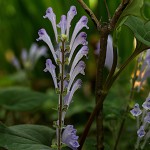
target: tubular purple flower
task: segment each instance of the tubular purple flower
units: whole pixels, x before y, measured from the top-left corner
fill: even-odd
[[[11,61],[12,65],[18,70],[22,69],[21,68],[20,64],[18,60],[14,55]]]
[[[47,55],[47,51],[46,47],[42,46],[43,47],[38,47],[38,45],[34,43],[35,44],[32,44],[30,49],[28,58],[30,62],[31,60],[33,68],[34,66],[38,60],[41,56],[46,56]]]
[[[60,23],[56,26],[60,28],[61,28],[61,34],[65,34],[67,27],[67,20],[65,15],[63,15],[62,14],[61,19]]]
[[[137,132],[138,137],[140,138],[144,137],[146,133],[144,129],[144,126],[141,126],[139,130]]]
[[[56,15],[54,13],[52,8],[50,7],[46,10],[46,15],[42,17],[44,18],[47,18],[51,21],[52,25],[55,35],[56,41],[58,41],[58,35],[56,25]]]
[[[75,57],[71,67],[70,74],[72,74],[72,72],[74,69],[76,65],[83,56],[87,56],[88,52],[88,50],[89,50],[87,46],[83,46],[78,52]],[[70,62],[70,57],[69,60]]]
[[[150,110],[150,97],[149,95],[146,99],[146,100],[142,105],[142,107],[146,110]]]
[[[78,45],[83,44],[81,45],[86,45],[89,43],[86,41],[87,35],[85,32],[82,32],[80,33],[79,34],[76,38],[73,44],[69,57],[69,61],[70,61],[72,57],[74,52]]]
[[[81,18],[76,25],[71,38],[70,47],[72,50],[72,46],[77,34],[78,34],[80,30],[84,27],[86,27],[88,29],[90,28],[87,26],[88,20],[89,19],[85,16],[82,16]]]
[[[147,112],[147,114],[144,118],[144,122],[149,123],[150,123],[150,112]]]
[[[41,29],[38,31],[39,37],[37,40],[37,41],[42,40],[48,45],[52,53],[53,57],[56,63],[57,61],[57,59],[55,51],[50,38],[47,33],[45,29]]]
[[[79,146],[79,144],[77,140],[78,140],[78,136],[76,136],[76,129],[74,129],[72,125],[67,125],[64,130],[62,134],[62,142],[64,143],[73,150],[77,150],[77,149]]]
[[[23,63],[24,66],[27,61],[28,57],[27,50],[26,49],[22,49],[21,55],[21,59]]]
[[[67,30],[66,34],[69,40],[69,33],[71,25],[70,25],[72,20],[77,13],[76,8],[75,6],[71,6],[70,9],[67,14]]]
[[[70,91],[71,86],[74,80],[79,73],[83,74],[84,76],[85,74],[84,70],[86,65],[85,65],[84,61],[80,61],[76,66],[73,71],[70,75],[70,80],[68,86],[68,91]]]
[[[138,116],[142,113],[142,112],[139,107],[139,105],[140,104],[136,103],[133,109],[130,111],[132,115],[137,117]]]
[[[57,81],[56,73],[55,72],[55,68],[56,68],[54,64],[53,66],[51,59],[47,59],[45,65],[46,65],[46,69],[45,67],[44,72],[50,71],[49,72],[52,76],[55,87],[56,88],[58,88]]]
[[[79,79],[73,84],[71,91],[69,92],[68,93],[64,98],[64,105],[68,105],[69,106],[71,102],[73,96],[76,90],[81,87],[82,81],[83,80]]]
[[[107,50],[106,55],[105,66],[110,70],[112,66],[113,62],[113,46],[112,39],[111,35],[108,36],[107,45]],[[97,45],[97,49],[95,50],[95,54],[98,55],[99,55],[100,51],[100,42],[98,42]]]
[[[43,46],[39,48],[38,49],[38,50],[36,54],[35,62],[42,56],[46,56],[47,54],[47,48]]]

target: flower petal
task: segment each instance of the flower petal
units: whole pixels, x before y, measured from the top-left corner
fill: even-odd
[[[50,38],[47,33],[45,29],[41,29],[38,31],[39,37],[37,40],[37,41],[42,40],[48,45],[52,53],[53,57],[56,63],[57,61],[57,59],[55,51]]]
[[[53,66],[51,59],[47,59],[45,65],[46,65],[46,69],[45,67],[44,72],[45,72],[49,71],[52,76],[55,87],[56,88],[58,88],[57,81],[56,73],[55,72],[55,68],[56,68],[54,64]]]
[[[61,19],[60,23],[56,26],[59,27],[61,30],[61,34],[65,34],[67,26],[67,20],[65,15],[63,15],[62,14]]]
[[[71,25],[70,25],[72,20],[77,13],[76,8],[75,6],[71,6],[70,9],[67,14],[67,30],[66,34],[69,40],[69,33]]]
[[[72,48],[73,43],[76,37],[76,36],[83,27],[86,27],[88,29],[90,28],[87,26],[88,18],[86,16],[82,16],[81,18],[77,23],[73,32],[70,43],[70,48]]]
[[[47,18],[51,21],[52,25],[55,35],[56,41],[58,41],[58,35],[56,25],[56,15],[54,13],[52,8],[50,6],[46,11],[46,15],[42,17]]]
[[[72,72],[74,69],[76,65],[79,61],[79,59],[80,61],[83,56],[87,56],[88,52],[88,50],[89,50],[87,46],[83,46],[78,52],[75,57],[71,67],[70,74],[72,74]],[[70,61],[70,58],[69,59]]]
[[[137,117],[138,116],[142,113],[142,112],[139,107],[139,105],[140,104],[136,103],[133,109],[130,111],[132,115]]]
[[[83,80],[79,79],[73,84],[71,91],[67,93],[69,94],[65,96],[64,99],[64,105],[68,105],[69,106],[71,102],[73,96],[76,90],[81,87],[82,81]]]
[[[78,136],[76,136],[76,129],[74,129],[72,125],[67,125],[64,130],[62,134],[62,142],[64,143],[69,147],[74,150],[78,150],[76,149],[80,146],[77,140],[78,140]]]
[[[85,32],[81,32],[76,38],[73,44],[69,57],[69,63],[72,57],[74,52],[78,45],[83,44],[81,45],[86,45],[89,43],[86,41],[87,35]]]

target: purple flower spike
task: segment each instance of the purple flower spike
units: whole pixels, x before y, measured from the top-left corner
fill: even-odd
[[[144,137],[146,133],[144,129],[144,126],[141,126],[139,130],[137,132],[138,137],[140,138]]]
[[[149,123],[150,123],[150,112],[147,112],[147,114],[144,119],[144,122]]]
[[[89,19],[85,16],[82,16],[81,18],[76,25],[72,35],[70,44],[70,48],[72,48],[73,43],[76,37],[76,36],[80,30],[84,27],[86,27],[88,29],[90,28],[87,26],[88,20]]]
[[[83,46],[78,52],[76,55],[72,64],[70,74],[72,74],[72,72],[74,69],[76,65],[83,56],[87,56],[88,52],[88,50],[89,50],[87,46]],[[70,62],[70,57],[69,60]]]
[[[52,25],[55,35],[56,41],[58,40],[58,35],[56,25],[56,15],[54,13],[52,8],[50,6],[46,11],[46,15],[42,17],[47,18],[51,21]]]
[[[142,105],[143,108],[147,110],[150,110],[150,97],[149,95],[146,99],[146,100]]]
[[[61,28],[61,34],[65,34],[67,26],[67,20],[65,15],[62,15],[61,17],[61,21],[60,22],[57,26],[60,28]]]
[[[67,36],[69,40],[69,33],[71,25],[70,25],[72,20],[77,13],[76,8],[75,6],[71,6],[70,9],[67,14]]]
[[[37,40],[37,41],[42,40],[48,45],[51,51],[54,58],[55,62],[57,62],[57,59],[55,51],[50,38],[47,33],[45,29],[41,29],[38,31],[39,37]]]
[[[68,105],[69,106],[72,100],[72,98],[76,90],[81,87],[82,81],[83,80],[79,79],[73,84],[71,91],[69,92],[68,93],[64,98],[64,105]]]
[[[73,71],[73,72],[70,73],[70,81],[68,85],[68,91],[70,91],[70,88],[74,80],[79,73],[83,74],[84,76],[85,74],[84,70],[86,65],[85,64],[83,61],[80,61],[76,66]]]
[[[138,116],[142,113],[142,112],[139,107],[139,105],[140,104],[136,103],[133,109],[130,111],[132,115],[137,117]]]
[[[62,134],[62,142],[64,143],[73,150],[77,150],[77,149],[79,146],[79,144],[77,140],[78,140],[78,136],[76,136],[76,129],[74,129],[72,125],[67,125],[64,130]]]
[[[49,71],[52,76],[55,87],[56,88],[58,88],[57,84],[57,80],[56,76],[55,69],[56,68],[54,64],[53,66],[51,59],[47,59],[45,65],[46,65],[46,69],[45,67],[44,72],[45,72]]]
[[[76,38],[73,44],[69,57],[69,61],[70,61],[74,52],[78,45],[83,44],[81,45],[86,45],[89,43],[86,41],[87,35],[85,32],[81,32]]]

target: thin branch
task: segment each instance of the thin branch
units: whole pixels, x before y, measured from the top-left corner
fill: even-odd
[[[114,14],[110,22],[109,28],[111,29],[109,30],[114,30],[115,26],[116,26],[117,22],[119,19],[123,11],[127,6],[129,4],[130,0],[123,0],[121,4],[119,5]]]
[[[101,23],[100,22],[90,8],[85,4],[83,0],[77,0],[83,8],[91,18],[95,25],[98,31],[100,31],[101,27]]]
[[[110,19],[111,21],[111,17],[110,13],[106,0],[104,0],[105,5],[107,12],[109,21]]]

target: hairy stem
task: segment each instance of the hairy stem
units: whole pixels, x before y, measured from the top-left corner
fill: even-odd
[[[58,127],[59,125],[58,130],[58,150],[62,150],[61,149],[62,141],[61,143],[62,139],[61,135],[62,131],[62,116],[63,102],[63,92],[64,86],[63,88],[64,76],[64,63],[65,57],[64,59],[65,55],[64,57],[65,50],[64,41],[62,41],[62,49],[61,50],[62,54],[61,69],[61,80],[60,78],[61,82],[60,92],[59,103],[59,107],[58,116],[59,122]]]

